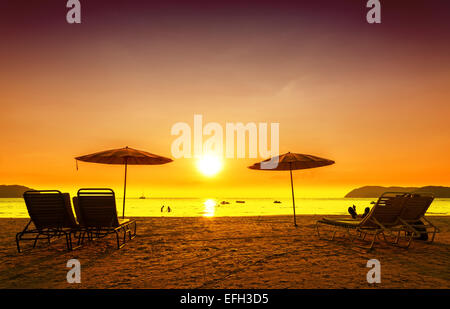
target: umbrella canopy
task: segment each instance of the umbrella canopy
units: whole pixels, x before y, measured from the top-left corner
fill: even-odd
[[[334,164],[335,162],[331,160],[326,159],[311,155],[304,154],[292,153],[289,152],[263,161],[261,162],[268,162],[278,157],[278,164],[276,168],[272,169],[267,169],[261,168],[261,163],[256,163],[248,168],[252,169],[264,170],[275,171],[293,170],[304,169],[308,169]]]
[[[292,170],[307,169],[325,166],[330,165],[336,163],[333,161],[328,159],[322,158],[316,156],[304,154],[292,153],[288,152],[288,153],[273,157],[248,167],[251,169],[273,171],[290,171],[291,189],[292,193],[293,207],[294,225],[297,226],[296,222],[295,209],[295,202],[293,185]],[[262,167],[261,163],[263,162],[267,162],[278,159],[278,164],[275,168],[270,169]]]
[[[124,195],[123,198],[123,213],[122,217],[124,218],[125,210],[126,183],[127,179],[127,165],[156,165],[165,164],[173,161],[172,159],[153,154],[148,152],[135,149],[128,147],[97,152],[92,154],[81,156],[74,158],[78,161],[82,161],[86,162],[108,164],[125,165]]]
[[[115,149],[103,151],[87,155],[76,157],[75,159],[80,161],[96,163],[111,164],[117,164],[121,165],[125,164],[130,165],[155,165],[168,163],[173,161],[171,160],[173,159],[167,158],[144,151],[133,149],[134,148],[124,147],[126,148]]]

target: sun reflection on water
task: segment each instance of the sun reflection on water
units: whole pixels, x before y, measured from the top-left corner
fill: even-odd
[[[207,199],[204,203],[204,207],[203,216],[206,217],[210,217],[214,216],[215,211],[216,201],[212,199]]]

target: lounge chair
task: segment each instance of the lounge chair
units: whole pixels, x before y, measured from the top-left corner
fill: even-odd
[[[17,249],[19,253],[21,252],[20,241],[34,241],[33,246],[34,249],[39,239],[46,239],[50,244],[51,238],[57,238],[64,235],[66,239],[67,251],[74,249],[72,242],[72,235],[79,231],[79,227],[74,217],[70,201],[70,195],[67,193],[62,193],[57,190],[28,190],[23,195],[30,219],[24,230],[16,234],[16,239]],[[32,222],[35,229],[30,228]],[[33,237],[27,237],[27,235],[33,235]]]
[[[126,244],[128,234],[129,241],[136,236],[136,221],[133,219],[118,219],[114,191],[106,188],[95,188],[93,189],[82,189],[78,190],[77,197],[74,201],[75,210],[79,219],[79,222],[83,232],[82,241],[83,241],[86,234],[90,240],[97,238],[101,238],[113,233],[116,234],[117,246],[118,250]],[[123,239],[119,234],[123,231]]]
[[[411,194],[405,203],[399,218],[401,225],[398,230],[399,230],[396,243],[398,243],[400,237],[400,233],[404,232],[406,237],[408,237],[408,242],[406,247],[409,247],[414,237],[419,237],[425,233],[432,233],[432,237],[430,243],[434,241],[435,235],[441,230],[425,218],[425,214],[434,199],[434,195],[427,193],[422,193],[420,194]],[[430,231],[427,229],[433,229]]]
[[[362,220],[336,219],[332,219],[324,218],[316,222],[316,230],[320,239],[319,225],[329,225],[335,227],[331,240],[333,240],[336,234],[338,228],[344,228],[352,242],[357,238],[364,240],[367,235],[373,235],[373,237],[369,247],[367,248],[369,251],[373,248],[376,238],[381,234],[386,242],[386,234],[392,234],[394,228],[399,226],[399,217],[403,209],[403,205],[408,197],[406,193],[386,192],[380,196],[378,200],[369,213]],[[356,231],[357,235],[353,236],[351,235],[350,230]]]

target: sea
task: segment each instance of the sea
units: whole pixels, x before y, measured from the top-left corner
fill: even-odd
[[[143,199],[134,198],[126,198],[125,216],[136,217],[211,217],[238,216],[259,216],[282,215],[292,215],[293,211],[292,199],[286,198],[273,199],[263,198],[150,198]],[[306,215],[348,215],[347,208],[355,204],[358,215],[362,214],[365,208],[372,206],[371,202],[377,199],[363,198],[296,198],[295,203],[295,214]],[[23,198],[0,198],[0,218],[25,218],[29,217]],[[426,214],[445,216],[450,215],[450,199],[435,199]],[[123,200],[118,198],[116,202],[118,216],[122,216]]]

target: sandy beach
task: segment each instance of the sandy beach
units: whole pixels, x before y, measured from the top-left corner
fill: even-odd
[[[65,251],[65,242],[61,239],[47,245],[44,241],[34,250],[21,254],[17,253],[14,240],[15,234],[25,226],[27,219],[0,219],[1,234],[0,239],[0,288],[156,288],[160,289],[187,288],[286,288],[291,289],[314,288],[450,288],[450,217],[429,217],[441,230],[433,244],[427,244],[417,241],[407,250],[379,242],[370,254],[346,241],[335,241],[319,240],[314,231],[314,222],[323,216],[298,216],[298,229],[292,226],[292,217],[280,216],[259,217],[138,218],[138,236],[119,251],[114,247],[114,237],[85,243],[83,247],[71,252]],[[68,284],[66,280],[67,261],[74,258],[81,262],[81,284]],[[381,284],[368,284],[366,280],[367,269],[366,264],[369,259],[378,259],[381,264]]]

